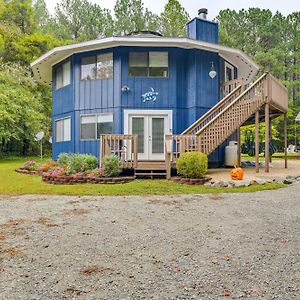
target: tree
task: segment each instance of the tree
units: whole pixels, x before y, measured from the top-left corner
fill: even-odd
[[[183,8],[178,0],[169,0],[160,16],[160,21],[161,31],[164,36],[172,37],[185,36],[187,35],[186,30],[186,24],[189,20],[189,16],[185,9]]]
[[[3,6],[1,15],[0,16],[0,20],[4,20],[9,23],[14,24],[19,27],[22,33],[25,34],[29,34],[33,32],[36,28],[36,23],[34,22],[32,10],[32,4],[31,0],[9,0],[11,1],[4,0],[2,6]]]
[[[83,39],[89,40],[94,39],[101,38],[114,35],[113,34],[114,28],[113,19],[111,14],[109,10],[105,9],[102,9],[99,5],[95,4],[88,4],[87,11],[86,20],[84,26],[84,32],[85,38]]]
[[[114,8],[115,18],[115,34],[120,35],[127,34],[131,32],[143,30],[148,30],[157,31],[159,26],[158,16],[154,14],[147,9],[144,9],[144,3],[140,0],[117,0],[116,4]]]
[[[7,64],[0,62],[0,146],[0,153],[11,152],[18,152],[26,155],[30,149],[34,147],[33,140],[34,135],[41,130],[45,130],[48,134],[51,127],[50,108],[51,104],[50,97],[50,88],[39,85],[31,76],[30,70],[17,64]]]
[[[48,25],[50,21],[50,15],[47,8],[46,4],[44,0],[34,0],[32,5],[33,9],[33,17],[36,23],[38,24],[41,31],[43,33],[45,32]]]

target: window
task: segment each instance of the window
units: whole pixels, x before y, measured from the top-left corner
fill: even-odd
[[[69,116],[68,118],[60,119],[55,121],[55,141],[57,142],[70,141],[71,139],[71,119]]]
[[[108,53],[106,54],[98,55],[97,58],[97,79],[100,79],[113,78],[113,55],[112,53]]]
[[[105,53],[107,54],[103,54],[96,56],[86,57],[82,58],[81,63],[81,80],[87,80],[104,79],[113,78],[113,53]]]
[[[94,56],[92,57],[86,57],[82,58],[81,63],[81,80],[92,80],[96,79],[96,57]]]
[[[56,89],[59,89],[65,86],[70,84],[71,77],[70,75],[71,71],[70,67],[70,63],[69,61],[56,68]]]
[[[230,64],[226,62],[225,63],[225,82],[226,82],[230,81],[234,79],[234,67]]]
[[[99,139],[101,134],[109,134],[113,133],[113,114],[109,113],[107,114],[89,115],[85,115],[81,116],[81,140],[90,140]]]
[[[134,77],[168,77],[168,52],[129,52],[129,76]]]

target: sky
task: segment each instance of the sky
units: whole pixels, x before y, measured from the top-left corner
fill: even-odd
[[[226,8],[234,9],[238,10],[244,8],[246,9],[250,7],[257,7],[269,9],[274,12],[279,11],[285,15],[296,11],[300,11],[300,0],[180,0],[181,3],[188,12],[191,18],[197,16],[198,9],[203,7],[208,9],[208,19],[212,19],[216,17],[219,11]],[[166,0],[143,0],[145,6],[153,12],[159,14],[163,10],[164,6],[168,1]],[[107,8],[113,10],[116,0],[88,0],[99,4],[103,8]],[[50,12],[53,13],[55,5],[61,0],[45,0],[46,3]]]

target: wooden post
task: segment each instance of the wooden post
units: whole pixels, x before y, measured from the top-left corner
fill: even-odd
[[[237,166],[240,167],[241,165],[241,133],[240,126],[237,130],[237,145],[238,143],[237,147],[238,145],[237,154]]]
[[[285,113],[284,116],[284,146],[285,162],[285,168],[289,167],[287,165],[287,113]]]
[[[99,168],[103,167],[102,166],[102,163],[104,155],[104,138],[102,134],[100,137],[100,155],[99,164]]]
[[[269,139],[271,143],[272,140],[272,122],[270,117],[269,126],[269,130],[270,134],[269,132]],[[271,164],[272,161],[272,155],[269,155],[269,160]]]
[[[255,114],[255,167],[256,173],[259,173],[259,110],[257,110]]]
[[[134,143],[134,167],[137,168],[138,160],[138,136],[136,135],[135,134],[133,139]]]
[[[270,155],[269,151],[270,143],[270,108],[269,103],[266,103],[265,106],[265,172],[269,172]]]

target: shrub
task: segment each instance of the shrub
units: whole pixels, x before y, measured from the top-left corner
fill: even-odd
[[[208,166],[208,162],[207,155],[204,154],[200,152],[188,152],[181,154],[181,155],[177,161],[176,166],[178,174],[184,177],[189,178],[201,178],[207,171]]]
[[[86,172],[86,171],[95,169],[98,165],[98,161],[96,157],[91,155],[85,154],[62,153],[61,153],[59,156],[58,161],[60,165],[65,167],[68,174],[74,174],[80,172]]]
[[[58,163],[61,165],[67,165],[67,163],[69,159],[72,155],[75,155],[72,153],[60,153],[58,157]]]
[[[122,171],[122,166],[120,158],[114,155],[112,155],[104,158],[102,164],[102,171],[104,176],[110,177],[114,177],[119,175]]]
[[[58,166],[58,163],[53,161],[48,161],[50,162],[47,162],[43,164],[40,165],[38,169],[41,172],[47,172],[54,167]]]
[[[28,161],[24,163],[21,167],[21,169],[27,170],[30,171],[36,171],[37,169],[37,163],[34,161]]]

